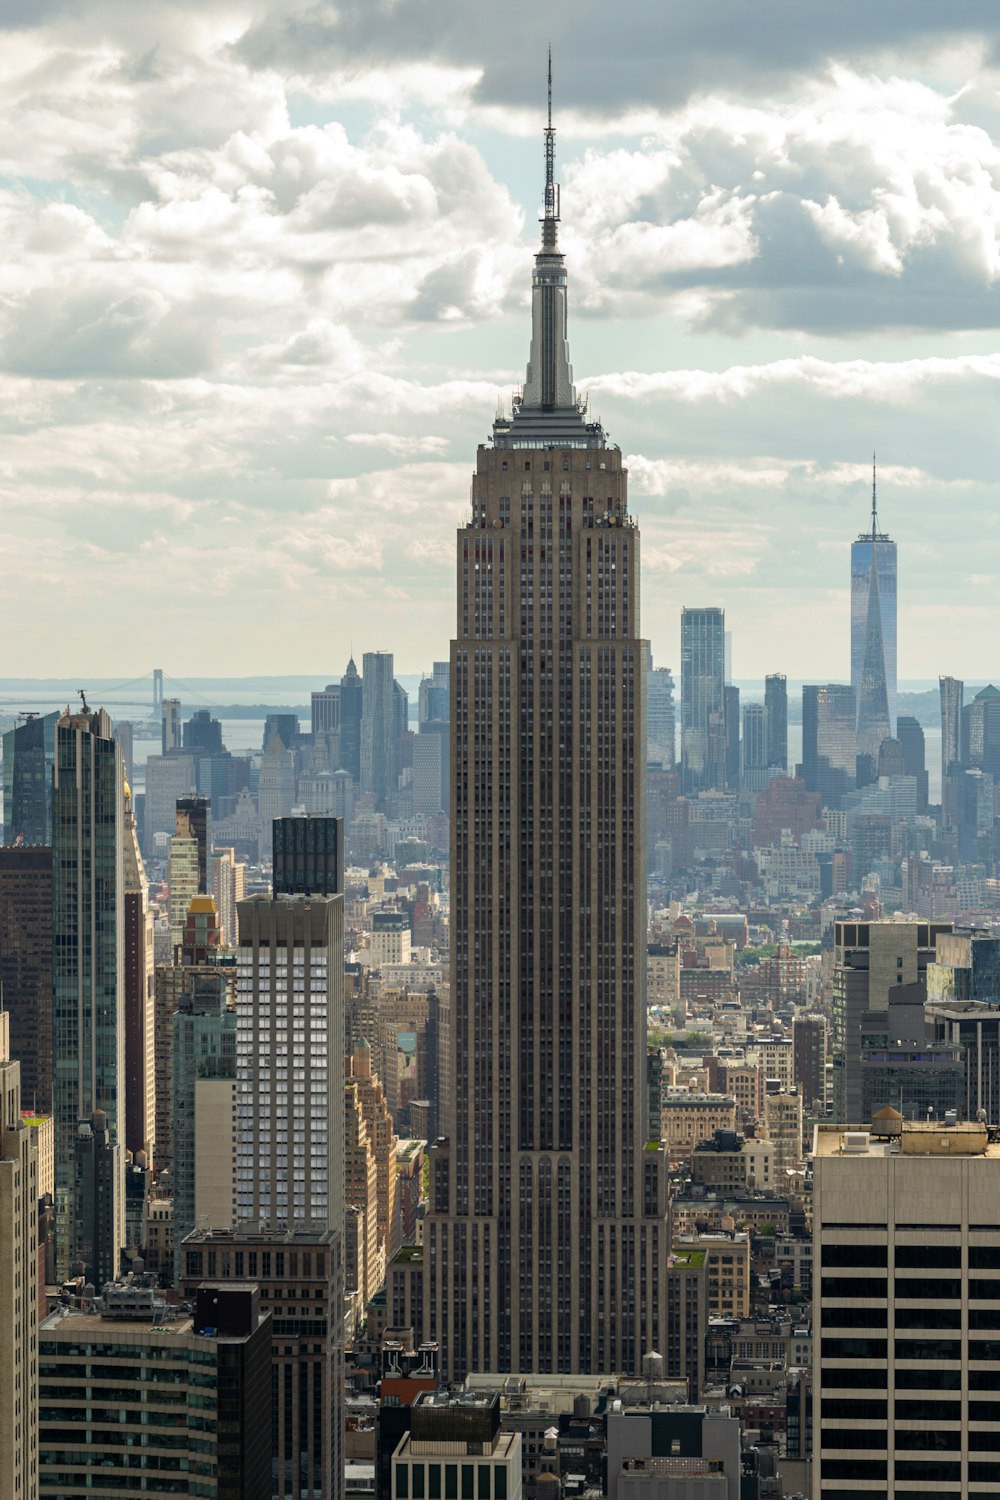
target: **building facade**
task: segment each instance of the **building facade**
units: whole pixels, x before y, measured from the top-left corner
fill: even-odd
[[[21,1114],[19,1064],[10,1057],[9,1015],[0,1009],[0,1494],[7,1500],[36,1500],[38,1493],[38,1321],[39,1309],[38,1202],[40,1191],[37,1133]]]
[[[851,547],[851,684],[859,709],[861,703],[866,653],[874,634],[871,617],[873,607],[877,607],[879,648],[883,657],[877,666],[885,682],[887,711],[891,734],[895,733],[897,677],[897,545],[887,534],[879,530],[876,506],[875,477],[873,472],[871,529],[860,534]]]
[[[681,748],[682,784],[685,793],[724,788],[726,784],[725,663],[725,618],[723,608],[683,608],[681,623],[681,693],[682,697]]]

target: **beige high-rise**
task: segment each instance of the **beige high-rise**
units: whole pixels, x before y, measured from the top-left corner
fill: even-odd
[[[439,1341],[448,1380],[476,1371],[638,1372],[645,1351],[666,1352],[664,1153],[646,1138],[644,711],[646,645],[638,634],[639,537],[628,511],[622,455],[576,398],[566,343],[566,271],[557,243],[558,195],[552,172],[554,133],[546,132],[546,189],[542,244],[533,275],[531,353],[523,392],[478,452],[470,521],[458,532],[458,633],[451,647],[451,1018],[441,1076],[442,1136],[431,1151],[431,1196],[424,1261],[425,1337]]]

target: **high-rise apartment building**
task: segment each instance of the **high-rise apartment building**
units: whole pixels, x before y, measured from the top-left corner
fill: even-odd
[[[768,748],[767,715],[765,706],[757,703],[747,703],[743,709],[743,728],[741,752],[741,782],[749,789],[760,791],[766,787],[768,766],[767,754]]]
[[[717,607],[685,608],[681,620],[681,686],[682,708],[681,740],[683,789],[686,793],[725,787],[726,757],[725,708],[725,611]]]
[[[928,1496],[983,1497],[996,1493],[1000,1436],[1000,1404],[997,1400],[996,1330],[1000,1324],[1000,1153],[983,1124],[910,1124],[897,1118],[855,1128],[820,1124],[815,1131],[813,1209],[813,1496],[818,1500],[857,1494],[875,1500],[921,1500]]]
[[[258,800],[259,820],[259,858],[271,859],[274,820],[290,817],[295,798],[294,757],[278,735],[274,733],[261,759]]]
[[[775,673],[765,677],[765,706],[767,726],[767,765],[785,771],[788,765],[788,729],[787,680],[784,674]]]
[[[372,797],[376,811],[384,811],[388,799],[396,786],[398,759],[398,710],[395,691],[394,660],[391,652],[379,651],[364,653],[360,755],[362,793]]]
[[[237,960],[237,1210],[239,1218],[274,1228],[301,1223],[340,1229],[343,1214],[342,1157],[344,1063],[343,895],[252,897],[240,903]]]
[[[875,472],[873,467],[871,530],[860,534],[851,547],[851,686],[854,693],[859,729],[866,669],[871,683],[878,679],[884,682],[886,711],[890,735],[895,733],[897,677],[897,545],[887,534],[879,530],[876,503]],[[873,722],[876,709],[881,715],[881,702],[869,703],[865,723]],[[869,739],[875,733],[869,729]]]
[[[153,919],[148,900],[148,885],[132,810],[131,792],[127,789],[125,798],[123,915],[124,927],[124,947],[125,1103],[124,1147],[135,1155],[143,1151],[152,1162],[155,1133],[155,1048],[154,937]]]
[[[231,1183],[234,1172],[235,1074],[236,1011],[229,1006],[231,987],[226,967],[203,967],[191,973],[189,982],[178,997],[178,1007],[172,1017],[171,1086],[172,1127],[171,1180],[176,1285],[181,1280],[181,1243],[198,1223],[199,1167],[209,1171],[213,1155]],[[214,1227],[232,1228],[233,1190],[222,1196],[223,1215],[210,1218]],[[203,1132],[210,1121],[215,1125],[215,1133],[207,1139]]]
[[[793,1075],[795,1084],[803,1098],[803,1107],[808,1114],[826,1115],[828,1095],[826,1062],[827,1046],[827,1021],[823,1015],[796,1010],[792,1020]]]
[[[178,830],[170,839],[167,871],[169,890],[169,918],[171,951],[175,950],[181,943],[188,912],[193,898],[199,894],[199,853],[197,839],[187,829],[187,820],[179,813],[177,817]]]
[[[628,511],[623,458],[575,395],[566,337],[567,270],[557,242],[558,196],[553,173],[554,132],[547,128],[545,210],[533,277],[531,351],[523,390],[478,451],[470,521],[457,534],[457,629],[451,649],[451,1014],[447,1030],[442,1135],[431,1150],[430,1212],[425,1225],[424,1336],[440,1343],[449,1380],[480,1370],[564,1371],[633,1370],[667,1332],[661,1297],[669,1248],[665,1225],[665,1153],[647,1135],[644,968],[646,932],[644,806],[646,645],[638,634],[638,532]]]
[[[84,1248],[95,1250],[100,1265],[117,1264],[118,1249],[124,1245],[122,1144],[125,1126],[124,921],[124,777],[121,750],[112,737],[110,717],[102,711],[63,714],[57,724],[53,798],[53,1064],[57,1270],[62,1279]],[[112,1244],[102,1237],[101,1227],[83,1220],[94,1199],[77,1187],[77,1141],[90,1133],[95,1112],[102,1114],[107,1151],[117,1163],[110,1174],[114,1203],[101,1206],[101,1225],[111,1225]]]
[[[334,732],[340,733],[340,698],[341,692],[339,683],[329,683],[323,690],[313,691],[311,695],[311,731],[314,737],[318,734]]]
[[[922,815],[926,814],[928,806],[928,774],[926,766],[925,738],[923,729],[918,720],[910,715],[898,715],[897,720],[897,738],[903,754],[903,774],[914,777],[917,782],[917,812]]]
[[[962,761],[962,715],[964,700],[964,684],[961,680],[943,675],[939,680],[941,720],[941,757],[942,783],[952,766],[958,767]]]
[[[52,950],[52,848],[22,845],[0,848],[0,995],[9,1018],[12,1055],[19,1059],[21,1092],[26,1105],[46,1115],[52,1108],[53,1041]]]
[[[35,1132],[21,1114],[19,1063],[11,1060],[8,1014],[0,1009],[0,1494],[7,1500],[37,1500],[39,1479],[38,1422],[38,1221],[39,1175],[38,1148]]]
[[[200,795],[185,795],[178,798],[176,806],[176,833],[194,838],[197,844],[198,858],[198,879],[197,894],[208,894],[208,858],[211,845],[210,832],[210,797]]]
[[[238,933],[236,914],[238,902],[245,898],[246,865],[236,859],[235,850],[231,847],[215,847],[209,861],[210,893],[214,900],[223,942],[226,946],[235,947]]]
[[[59,718],[58,711],[43,715],[33,715],[3,735],[3,817],[5,842],[10,845],[21,843],[36,846],[50,846],[52,839],[52,773],[55,751],[55,728]]]

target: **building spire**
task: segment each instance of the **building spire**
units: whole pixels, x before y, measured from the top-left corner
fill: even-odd
[[[548,50],[548,63],[547,124],[544,132],[545,142],[545,178],[542,245],[543,250],[555,250],[557,246],[557,227],[560,216],[560,193],[554,179],[555,129],[552,123],[552,67],[551,46]]]
[[[876,455],[873,450],[872,477],[872,540],[875,541],[878,535],[877,518],[876,474]]]

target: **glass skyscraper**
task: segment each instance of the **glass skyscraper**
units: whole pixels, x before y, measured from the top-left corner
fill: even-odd
[[[851,685],[855,696],[856,714],[860,703],[868,629],[869,599],[872,583],[874,557],[877,581],[885,680],[890,730],[894,736],[896,727],[897,654],[897,545],[889,536],[878,529],[874,475],[873,471],[871,530],[859,535],[851,549]]]
[[[55,751],[55,728],[60,714],[52,712],[34,716],[3,735],[3,806],[4,840],[7,844],[22,843],[34,846],[50,845],[52,841],[52,773]]]
[[[125,1042],[124,995],[124,763],[106,712],[62,714],[56,727],[53,796],[53,1082],[57,1261],[59,1279],[66,1278],[70,1265],[87,1246],[98,1265],[117,1268],[119,1248],[124,1244],[122,1142],[124,1134]],[[107,1130],[106,1148],[115,1157],[113,1180],[106,1183],[114,1201],[99,1204],[101,1225],[85,1222],[90,1211],[74,1168],[78,1138],[89,1137],[95,1112],[103,1112]]]
[[[682,785],[685,793],[722,788],[726,783],[725,668],[725,611],[719,607],[683,608],[681,626]]]

